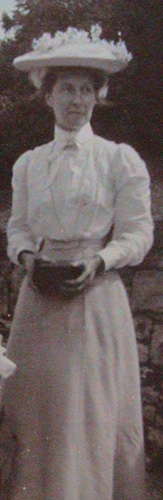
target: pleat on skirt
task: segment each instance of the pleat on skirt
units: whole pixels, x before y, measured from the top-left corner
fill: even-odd
[[[144,500],[144,490],[143,440],[138,360],[134,329],[126,292],[117,271],[108,271],[103,278],[99,278],[85,291],[74,298],[45,297],[32,287],[27,277],[22,284],[16,309],[8,346],[7,355],[18,365],[15,374],[3,383],[1,434],[1,452],[0,456],[2,464],[1,487],[1,500]]]

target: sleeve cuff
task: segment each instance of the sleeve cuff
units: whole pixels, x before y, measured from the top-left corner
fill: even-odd
[[[106,248],[97,253],[103,260],[105,265],[105,271],[109,270],[110,269],[114,268],[115,264],[117,260],[115,253],[116,255],[117,253],[117,257],[119,257],[118,252],[113,249]]]
[[[17,263],[21,263],[19,261],[19,257],[22,252],[25,251],[29,253],[35,253],[36,250],[34,245],[30,244],[28,245],[23,246],[23,245],[16,250],[16,255]]]
[[[25,251],[33,253],[37,252],[36,251],[35,245],[31,243],[27,243],[26,245],[25,242],[23,246],[23,244],[15,248],[8,248],[8,256],[13,263],[17,265],[20,264],[19,261],[19,256],[21,252]]]
[[[122,267],[126,265],[130,261],[129,254],[130,253],[128,248],[127,247],[126,249],[127,245],[121,244],[117,241],[112,241],[103,249],[97,253],[104,260],[105,266],[105,271],[115,268],[117,269]]]
[[[17,258],[19,263],[22,264],[22,260],[21,256],[24,252],[30,254],[34,254],[34,252],[30,250],[25,250],[27,249],[24,250],[20,252],[19,253]]]

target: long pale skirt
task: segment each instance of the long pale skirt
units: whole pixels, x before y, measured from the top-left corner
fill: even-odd
[[[18,365],[15,374],[4,383],[2,403],[1,443],[2,473],[1,500],[144,500],[144,490],[143,439],[140,396],[140,386],[136,342],[128,301],[123,285],[116,271],[108,271],[103,278],[98,278],[89,289],[73,299],[44,297],[30,285],[28,278],[23,281],[17,305],[8,347],[8,356]]]

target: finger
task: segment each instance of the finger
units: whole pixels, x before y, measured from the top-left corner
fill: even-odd
[[[60,289],[63,290],[70,292],[74,292],[74,293],[79,291],[83,289],[89,282],[89,280],[87,280],[82,283],[78,284],[70,285],[68,283],[60,286]]]
[[[73,280],[65,280],[64,283],[74,286],[77,286],[83,283],[88,280],[91,281],[94,279],[95,275],[95,270],[91,270],[91,271],[87,269],[77,278]]]
[[[80,280],[64,281],[64,284],[65,286],[73,289],[73,288],[77,288],[79,287],[87,281],[88,278],[89,280],[89,277],[86,277],[86,278],[79,281]]]
[[[68,283],[74,285],[79,284],[83,282],[89,277],[90,273],[89,274],[88,270],[84,270],[84,271],[79,277],[74,279],[70,279],[64,280],[64,283]]]
[[[80,261],[70,261],[69,264],[70,265],[73,267],[77,267],[83,264],[83,261],[79,260]]]
[[[66,285],[68,286],[64,286],[60,287],[60,290],[67,290],[69,292],[73,292],[71,293],[76,292],[81,288],[79,287],[84,286],[84,284],[81,285],[68,287],[70,286]]]

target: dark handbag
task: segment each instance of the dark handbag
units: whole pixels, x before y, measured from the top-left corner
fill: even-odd
[[[33,270],[32,279],[34,284],[40,291],[42,293],[46,295],[55,295],[59,293],[60,286],[66,279],[69,280],[75,279],[80,276],[84,269],[83,265],[76,266],[76,267],[69,263],[64,261],[59,261],[55,263],[41,258],[36,258],[34,262],[34,266]]]

